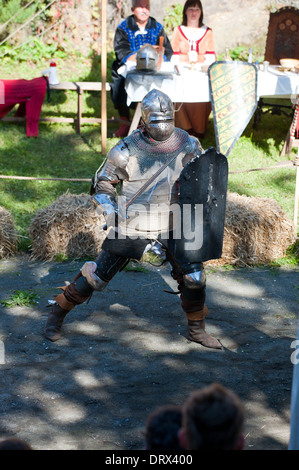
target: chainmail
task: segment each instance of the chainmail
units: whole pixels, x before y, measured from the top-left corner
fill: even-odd
[[[173,156],[185,150],[185,153],[191,152],[189,145],[189,138],[188,134],[180,129],[175,128],[175,130],[167,140],[163,141],[156,141],[150,138],[146,132],[146,131],[133,132],[131,135],[124,139],[129,148],[130,154],[136,156],[137,158],[141,174],[153,167],[157,159],[158,158],[163,164]],[[169,166],[173,168],[176,164],[176,160]]]
[[[182,161],[185,155],[194,151],[188,134],[180,129],[176,128],[172,135],[165,141],[153,141],[142,129],[134,133],[124,139],[128,147],[130,154],[129,161],[126,170],[129,176],[128,180],[123,181],[120,195],[125,197],[127,202],[142,186],[148,180],[172,157],[177,156],[174,160],[152,183],[138,198],[135,203],[130,206],[127,213],[129,218],[135,216],[138,211],[138,232],[154,232],[157,234],[168,229],[169,219],[169,208],[177,199],[177,181],[183,168]]]

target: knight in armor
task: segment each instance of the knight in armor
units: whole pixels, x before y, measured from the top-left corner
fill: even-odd
[[[177,249],[174,234],[174,215],[169,208],[175,207],[180,191],[179,182],[181,171],[195,160],[200,160],[204,153],[198,139],[190,136],[187,132],[174,126],[174,107],[169,97],[160,91],[152,90],[144,98],[141,105],[142,126],[116,144],[111,150],[104,165],[96,174],[92,187],[92,196],[98,210],[105,215],[108,230],[99,255],[95,262],[86,262],[77,276],[55,299],[55,304],[49,306],[50,310],[44,332],[47,339],[54,341],[59,339],[64,318],[73,308],[89,299],[94,291],[102,291],[118,272],[122,270],[131,259],[140,260],[149,243],[156,242],[162,247],[171,266],[172,277],[177,281],[182,308],[187,317],[189,329],[188,339],[210,348],[222,349],[221,343],[205,331],[205,318],[209,312],[205,304],[206,294],[206,278],[202,259],[188,258],[184,251]],[[120,198],[125,201],[136,200],[123,211],[119,202]]]

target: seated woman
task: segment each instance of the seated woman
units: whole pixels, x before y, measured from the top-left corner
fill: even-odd
[[[187,0],[184,6],[182,25],[174,29],[171,41],[174,57],[179,56],[179,61],[187,63],[200,63],[208,65],[214,62],[216,58],[213,33],[211,29],[203,24],[203,8],[200,0]],[[207,128],[209,115],[211,111],[211,102],[204,103],[185,103],[177,106],[176,119],[176,126],[186,130],[190,135],[194,135],[199,138],[203,138]]]

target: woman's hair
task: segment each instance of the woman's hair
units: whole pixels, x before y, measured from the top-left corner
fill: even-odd
[[[183,17],[182,24],[183,26],[187,26],[187,19],[186,10],[190,7],[194,7],[198,6],[201,10],[201,15],[199,19],[199,22],[198,27],[201,27],[203,24],[203,9],[202,4],[200,0],[187,0],[184,6],[183,11]]]

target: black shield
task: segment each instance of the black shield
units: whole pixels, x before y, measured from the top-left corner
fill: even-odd
[[[217,152],[215,148],[210,148],[201,155],[189,161],[182,171],[179,178],[179,197],[178,201],[180,214],[176,221],[174,232],[174,257],[180,264],[189,263],[202,262],[207,260],[220,258],[222,253],[228,174],[228,165],[227,158],[222,154]]]

